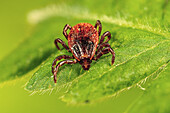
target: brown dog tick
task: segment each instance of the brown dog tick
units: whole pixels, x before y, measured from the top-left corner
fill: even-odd
[[[93,25],[92,25],[88,23],[80,23],[72,27],[70,25],[66,24],[64,28],[63,33],[66,38],[68,41],[68,46],[60,39],[59,38],[54,41],[56,42],[54,42],[57,48],[58,49],[60,50],[58,43],[62,44],[62,45],[67,51],[72,53],[73,55],[74,56],[63,55],[56,57],[52,64],[52,72],[54,76],[54,81],[56,84],[57,77],[56,77],[59,67],[65,64],[73,64],[78,63],[83,66],[81,67],[85,70],[89,70],[90,66],[90,65],[92,62],[92,60],[96,60],[100,58],[103,54],[106,54],[110,52],[112,55],[112,59],[111,64],[114,64],[115,54],[113,50],[107,42],[111,39],[111,33],[108,31],[104,33],[101,37],[100,41],[99,43],[99,38],[102,28],[101,22],[98,19],[94,27]],[[56,62],[62,59],[68,59],[58,63],[56,67]],[[67,34],[67,31],[69,28],[70,30],[69,34]],[[107,37],[107,38],[104,42],[105,37]],[[67,60],[69,59],[75,59],[73,60]],[[98,26],[98,30],[97,32],[97,28]],[[105,47],[104,49],[102,48]],[[97,48],[97,52],[96,50]]]

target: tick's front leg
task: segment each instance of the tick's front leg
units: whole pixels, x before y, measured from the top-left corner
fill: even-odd
[[[57,38],[54,42],[58,50],[61,50],[58,45],[58,43],[62,44],[63,47],[69,52],[71,52],[69,48],[65,43],[65,41],[64,43],[61,39]]]
[[[99,36],[100,36],[102,28],[102,24],[101,23],[99,20],[97,20],[95,26],[94,26],[97,30],[97,25],[99,28],[98,32]]]
[[[76,58],[74,61],[70,60],[66,60],[62,61],[57,64],[56,69],[55,67],[53,72],[54,76],[54,81],[56,84],[57,79],[57,75],[56,77],[59,67],[65,64],[73,64],[77,63],[77,62]]]
[[[63,34],[66,38],[67,40],[68,38],[67,30],[70,29],[70,31],[72,27],[68,24],[66,24],[63,30]]]

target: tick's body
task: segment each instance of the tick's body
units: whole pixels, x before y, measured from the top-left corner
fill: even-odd
[[[68,45],[71,50],[71,51],[76,59],[79,61],[80,61],[80,59],[88,58],[92,59],[95,53],[95,49],[96,50],[99,38],[97,30],[94,26],[88,23],[82,23],[75,25],[70,31],[70,32],[68,36]],[[75,51],[73,50],[77,49],[77,51]]]
[[[67,40],[68,38],[68,46],[60,39],[56,39],[55,42],[56,47],[60,50],[59,45],[58,47],[57,43],[61,43],[65,49],[66,49],[74,55],[72,56],[62,55],[57,57],[53,62],[52,67],[52,72],[54,75],[54,80],[56,84],[56,76],[59,67],[66,63],[68,64],[72,64],[79,63],[81,64],[84,70],[89,70],[92,60],[96,60],[100,58],[103,54],[107,54],[109,51],[113,55],[112,60],[112,64],[114,63],[115,55],[113,50],[107,42],[110,40],[111,36],[110,32],[105,32],[101,37],[100,43],[99,40],[100,33],[102,29],[101,23],[98,19],[94,27],[93,25],[92,25],[88,23],[81,23],[76,25],[72,27],[67,24],[64,28],[63,33],[66,38]],[[64,59],[76,59],[74,60],[66,60],[61,62],[55,67],[57,61],[63,58]],[[104,43],[103,41],[106,36],[108,37]],[[66,32],[69,28],[70,30],[69,34]],[[99,27],[99,31],[97,31],[97,27]],[[107,47],[105,48],[103,50],[103,47]],[[95,50],[98,49],[97,51]],[[99,41],[99,45],[98,43]],[[97,56],[94,56],[95,55]]]

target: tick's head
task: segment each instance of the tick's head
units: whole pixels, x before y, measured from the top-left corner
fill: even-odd
[[[92,62],[90,59],[86,58],[84,59],[82,59],[78,62],[81,64],[83,69],[85,70],[89,70],[91,62]]]

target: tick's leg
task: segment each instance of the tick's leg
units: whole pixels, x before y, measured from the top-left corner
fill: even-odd
[[[110,44],[106,43],[103,43],[99,45],[98,48],[98,49],[95,54],[99,53],[103,48],[104,47],[110,47]]]
[[[95,26],[94,26],[97,30],[97,25],[99,28],[98,33],[99,35],[99,37],[102,29],[102,25],[100,21],[98,20],[97,19]]]
[[[61,39],[57,38],[54,42],[57,48],[57,49],[61,50],[58,45],[57,43],[63,44],[61,45],[69,52],[71,52],[69,48],[65,43],[65,41],[64,43]]]
[[[106,31],[101,37],[101,39],[99,43],[99,45],[102,43],[107,43],[111,38],[111,33],[108,31]],[[108,37],[105,42],[103,42],[106,36]]]
[[[71,61],[73,60],[65,60],[60,62],[59,62],[56,67],[55,67],[53,72],[54,76],[54,82],[56,83],[57,79],[57,75],[56,77],[59,67],[65,64],[73,64],[77,63],[77,60]]]
[[[63,55],[56,57],[53,62],[52,65],[52,72],[54,75],[54,69],[56,65],[56,62],[62,59],[75,59],[73,58],[75,57],[66,55]]]
[[[67,40],[68,37],[67,30],[70,29],[70,31],[72,27],[68,24],[66,24],[63,30],[63,34],[66,38]]]
[[[114,50],[110,47],[107,47],[105,48],[101,51],[98,53],[97,52],[97,56],[92,58],[94,59],[92,60],[97,60],[98,59],[104,54],[106,54],[110,52],[112,55],[112,59],[111,64],[113,65],[115,58],[115,54]]]

